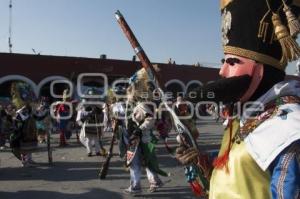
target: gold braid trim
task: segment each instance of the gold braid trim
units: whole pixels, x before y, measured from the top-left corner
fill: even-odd
[[[287,63],[283,63],[276,59],[268,55],[267,55],[253,51],[237,47],[229,46],[224,46],[224,53],[227,54],[232,54],[247,58],[252,59],[256,61],[261,63],[270,65],[280,70],[284,71],[286,67]]]

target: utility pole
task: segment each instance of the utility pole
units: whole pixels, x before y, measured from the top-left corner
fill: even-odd
[[[9,5],[9,36],[8,41],[9,49],[9,53],[12,53],[12,45],[13,47],[12,42],[12,0],[10,0]]]

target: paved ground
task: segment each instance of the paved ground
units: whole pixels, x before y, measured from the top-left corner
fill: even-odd
[[[8,149],[0,152],[0,199],[27,199],[31,198],[48,199],[70,199],[83,198],[87,199],[100,198],[130,198],[130,196],[123,194],[123,189],[128,187],[129,183],[129,173],[123,168],[121,160],[116,156],[112,157],[110,168],[107,179],[101,180],[97,177],[101,163],[104,161],[104,158],[95,156],[86,158],[85,149],[73,139],[70,140],[70,145],[66,148],[58,148],[57,145],[58,140],[56,134],[52,140],[54,150],[53,152],[54,166],[48,166],[47,161],[47,153],[43,152],[33,153],[33,159],[40,163],[37,167],[31,168],[22,168],[20,162],[10,153]],[[160,143],[157,148],[158,154],[158,158],[163,169],[171,174],[171,177],[161,178],[166,185],[157,192],[151,194],[147,192],[148,186],[144,173],[142,182],[143,192],[134,198],[194,198],[189,187],[184,178],[183,167],[178,164],[176,160],[169,155]],[[201,134],[199,141],[200,146],[204,149],[212,149],[217,148],[221,138],[222,129],[221,125],[213,122],[200,122],[199,126]],[[172,134],[170,141],[171,144],[175,142],[174,138],[176,134]],[[108,135],[105,139],[108,147],[110,138]]]

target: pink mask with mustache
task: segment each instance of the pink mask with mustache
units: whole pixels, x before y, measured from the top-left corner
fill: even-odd
[[[235,55],[230,54],[226,54],[224,59],[222,60],[223,64],[219,72],[219,75],[226,78],[237,76],[248,75],[252,77],[252,79],[249,88],[241,98],[240,100],[241,102],[245,102],[250,99],[250,98],[254,93],[262,79],[264,70],[263,69],[263,65],[264,64],[258,63],[253,60]]]

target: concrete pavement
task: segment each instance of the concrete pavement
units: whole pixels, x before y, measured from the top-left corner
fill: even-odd
[[[99,168],[106,158],[95,156],[87,158],[84,147],[73,138],[69,141],[70,146],[63,148],[58,148],[58,136],[54,135],[51,141],[53,144],[53,159],[54,163],[51,167],[47,163],[47,153],[46,151],[33,154],[33,160],[39,163],[35,168],[22,168],[20,163],[8,149],[0,152],[0,199],[26,199],[30,198],[51,199],[55,198],[62,199],[69,199],[83,198],[87,199],[100,198],[132,198],[124,193],[123,195],[123,190],[129,186],[129,173],[124,168],[121,160],[117,155],[112,157],[109,171],[106,179],[101,181],[98,177]],[[161,168],[170,173],[170,177],[162,177],[165,186],[158,191],[153,193],[147,193],[148,185],[144,172],[142,183],[143,192],[134,198],[194,198],[194,197],[185,179],[183,167],[173,158],[168,153],[160,141],[157,147],[158,158],[160,162]],[[197,123],[200,130],[200,136],[198,143],[203,150],[209,150],[217,148],[220,142],[222,134],[222,126],[214,121],[202,122]],[[171,146],[175,144],[175,133],[172,133],[169,141]],[[111,137],[108,133],[105,137],[106,148],[108,148],[109,142]],[[117,153],[117,145],[115,145],[114,153]]]

